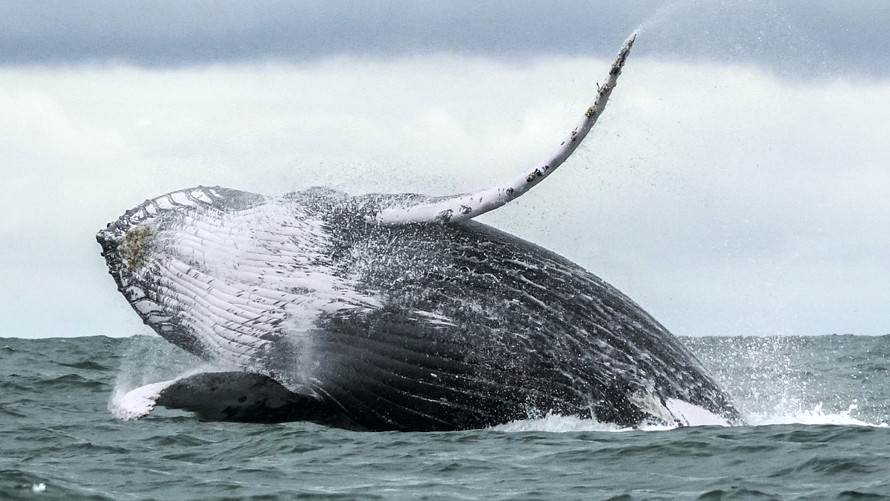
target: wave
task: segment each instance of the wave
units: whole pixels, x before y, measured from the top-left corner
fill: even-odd
[[[803,409],[796,412],[784,414],[763,414],[755,413],[747,417],[749,424],[753,426],[783,425],[787,424],[816,425],[859,426],[885,428],[889,426],[886,421],[869,422],[853,416],[860,406],[854,402],[845,410],[837,412],[826,411],[821,403],[810,409]]]

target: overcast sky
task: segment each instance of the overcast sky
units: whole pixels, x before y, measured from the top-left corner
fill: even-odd
[[[560,171],[523,198],[483,220],[561,253],[622,289],[677,335],[890,334],[890,31],[890,5],[883,1],[835,2],[542,2],[254,2],[169,1],[133,2],[0,2],[0,284],[0,336],[129,335],[146,331],[108,277],[94,237],[97,230],[144,199],[187,186],[210,184],[274,194],[325,184],[356,194],[373,191],[443,194],[473,190],[513,176],[549,151],[574,124],[607,72],[611,59],[630,30],[644,27],[608,109],[585,144]]]

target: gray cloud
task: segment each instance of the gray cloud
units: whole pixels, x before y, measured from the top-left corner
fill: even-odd
[[[522,58],[546,55],[609,55],[628,32],[642,24],[649,28],[637,51],[639,55],[688,59],[700,59],[761,64],[785,74],[833,74],[850,72],[868,75],[886,75],[890,66],[890,9],[883,1],[862,1],[853,3],[790,1],[780,3],[750,0],[652,2],[648,1],[614,2],[525,1],[497,2],[458,1],[421,3],[398,0],[378,2],[335,1],[323,2],[253,2],[242,0],[223,3],[187,1],[37,1],[0,3],[0,64],[9,65],[102,63],[117,62],[147,66],[176,66],[263,60],[313,61],[336,55],[399,56],[446,52],[504,58]]]

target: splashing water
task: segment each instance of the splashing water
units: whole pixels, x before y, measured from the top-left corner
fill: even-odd
[[[890,336],[869,339],[850,336],[826,336],[822,337],[758,337],[684,338],[685,342],[734,398],[750,427],[797,424],[811,426],[826,425],[876,427],[887,427],[890,420],[890,393],[880,385],[868,385],[887,372]],[[629,429],[585,419],[548,414],[545,418],[513,422],[494,428],[506,432],[527,432],[532,431],[556,433],[588,431],[607,432],[621,432]],[[677,427],[651,426],[639,428],[645,431],[663,431]],[[883,391],[880,395],[874,395],[873,390]]]
[[[874,385],[887,373],[888,337],[865,338],[852,336],[823,336],[819,337],[734,337],[705,339],[688,337],[685,342],[731,395],[751,425],[781,424],[886,426],[890,412],[890,391],[881,384]]]
[[[872,423],[854,417],[854,413],[858,410],[858,404],[854,402],[845,410],[838,412],[826,412],[822,403],[818,403],[812,410],[801,409],[796,412],[785,414],[764,414],[752,413],[748,418],[750,425],[759,426],[785,424],[822,425],[857,426],[889,427],[887,422]]]
[[[679,12],[692,3],[690,0],[679,0],[661,6],[645,20],[638,27],[637,31],[642,34],[646,31],[659,27],[674,17]]]
[[[848,336],[827,336],[823,337],[756,337],[682,338],[709,371],[732,395],[750,427],[788,424],[887,427],[890,420],[890,397],[882,384],[874,385],[878,377],[887,371],[886,365],[889,337],[871,339]],[[130,339],[108,408],[117,413],[121,408],[120,398],[135,387],[211,370],[203,361],[185,353],[154,336],[138,336]],[[533,432],[560,433],[587,432],[625,432],[633,429],[576,417],[549,414],[540,418],[516,421],[493,427],[495,431],[512,433]],[[637,430],[662,431],[677,428],[673,426],[643,426]],[[863,383],[873,389],[864,390]],[[875,391],[885,392],[876,396]]]
[[[131,419],[133,403],[129,402],[125,398],[130,391],[146,385],[174,379],[213,369],[196,357],[163,342],[157,336],[138,335],[132,337],[131,341],[122,356],[121,367],[115,378],[114,385],[108,403],[108,409],[117,419]]]

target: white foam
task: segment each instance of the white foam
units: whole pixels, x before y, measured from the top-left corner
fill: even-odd
[[[578,417],[550,414],[545,417],[536,419],[518,420],[489,428],[496,431],[513,433],[518,432],[536,432],[559,433],[586,432],[665,431],[680,428],[680,425],[643,425],[637,428],[628,428],[609,423],[602,423],[592,419],[583,419]],[[856,418],[852,414],[858,407],[854,403],[846,410],[838,412],[826,412],[821,404],[810,410],[800,410],[796,412],[784,414],[763,414],[753,413],[745,416],[749,426],[763,426],[793,424],[809,426],[824,425],[877,427],[884,428],[890,427],[886,422],[872,423]],[[701,408],[682,401],[669,399],[666,405],[677,417],[686,420],[685,426],[731,426],[725,419]]]
[[[725,418],[711,412],[704,408],[678,399],[667,399],[663,406],[660,400],[647,392],[639,392],[631,396],[632,400],[643,410],[665,422],[675,422],[675,424],[643,424],[636,428],[622,427],[612,423],[603,423],[593,419],[586,419],[573,416],[564,416],[556,414],[549,414],[543,418],[520,420],[493,427],[493,430],[509,432],[523,432],[538,431],[560,433],[586,431],[609,432],[617,432],[638,430],[647,431],[661,431],[674,429],[683,426],[732,426]]]
[[[557,433],[595,431],[625,431],[630,430],[611,423],[602,423],[593,419],[585,419],[574,416],[564,416],[556,414],[549,414],[542,418],[513,421],[505,424],[495,426],[489,429],[497,431],[508,432],[533,432],[535,431]]]
[[[838,412],[827,412],[823,409],[823,405],[819,403],[812,409],[799,409],[793,412],[775,413],[751,413],[747,417],[749,424],[753,426],[762,426],[788,424],[819,425],[864,426],[885,428],[889,426],[887,422],[871,423],[857,418],[852,415],[858,408],[858,403],[853,403],[845,410]]]

